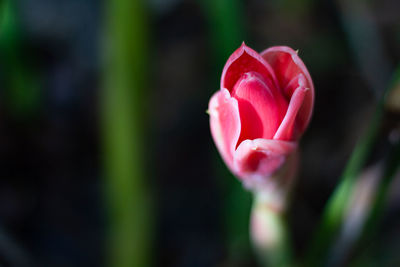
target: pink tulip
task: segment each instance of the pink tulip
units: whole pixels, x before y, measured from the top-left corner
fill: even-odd
[[[221,80],[220,90],[213,95],[209,103],[210,125],[212,136],[221,155],[229,169],[249,187],[254,187],[258,184],[267,182],[269,177],[276,174],[285,164],[290,156],[295,154],[297,142],[309,123],[312,113],[314,98],[314,88],[309,72],[295,50],[285,46],[277,46],[269,48],[260,54],[243,44],[229,58],[223,69]]]

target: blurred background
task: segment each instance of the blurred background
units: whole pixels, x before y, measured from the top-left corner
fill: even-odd
[[[400,62],[400,2],[395,0],[318,1],[314,0],[152,0],[146,1],[130,0],[0,0],[0,266],[258,266],[249,241],[248,230],[251,196],[229,172],[220,159],[210,134],[206,111],[210,97],[219,87],[219,80],[225,60],[243,42],[260,52],[271,45],[287,45],[297,50],[313,77],[316,94],[314,116],[301,144],[302,162],[289,216],[297,258],[303,255],[326,202],[335,187],[354,146],[368,125],[378,99],[390,82],[395,66]],[[371,266],[400,266],[400,230],[400,178],[393,184],[382,228],[366,254]],[[379,134],[379,141],[368,161],[369,167],[381,161],[388,152],[388,134],[399,122],[399,110],[387,108]],[[400,104],[392,97],[394,106]]]

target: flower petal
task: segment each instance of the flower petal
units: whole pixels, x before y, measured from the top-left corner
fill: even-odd
[[[238,102],[241,124],[241,132],[238,144],[247,139],[255,139],[259,138],[272,139],[286,113],[288,104],[279,90],[270,83],[268,85],[261,75],[255,72],[249,72],[244,74],[243,74],[234,87],[231,94]]]
[[[244,181],[249,180],[248,183],[253,184],[261,183],[276,172],[286,160],[287,157],[295,150],[297,146],[296,142],[283,141],[279,140],[256,139],[254,140],[245,140],[239,145],[234,155],[234,166],[236,175]]]
[[[282,140],[296,140],[301,134],[295,126],[297,116],[299,111],[303,104],[305,96],[310,89],[304,87],[304,83],[298,83],[303,84],[296,89],[292,95],[287,112],[281,124],[275,134],[273,139]],[[304,79],[301,73],[299,79]]]
[[[228,90],[224,89],[216,92],[211,98],[209,103],[210,125],[211,132],[216,145],[227,166],[233,169],[233,155],[239,138],[241,125],[240,120],[237,100],[231,97]]]
[[[221,89],[225,88],[231,91],[233,87],[241,76],[244,73],[252,71],[260,73],[265,79],[270,79],[277,87],[277,80],[275,76],[274,72],[271,67],[257,52],[250,48],[246,46],[244,41],[241,46],[230,56],[224,67],[221,78]]]
[[[295,51],[289,47],[283,46],[274,46],[262,52],[261,55],[270,65],[273,68],[280,87],[286,95],[289,100],[298,86],[299,74],[303,74],[305,78],[305,82],[304,87],[310,89],[305,94],[303,103],[298,113],[296,127],[298,127],[300,133],[303,133],[308,124],[312,114],[314,99],[314,86],[310,75],[302,60],[299,57]]]

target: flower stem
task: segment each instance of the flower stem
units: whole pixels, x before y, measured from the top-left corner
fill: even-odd
[[[256,194],[252,209],[251,226],[251,232],[254,246],[261,262],[264,266],[291,266],[290,262],[291,258],[291,251],[287,226],[283,209],[275,207],[272,203],[261,194]]]
[[[150,261],[150,249],[152,225],[149,187],[147,187],[144,166],[146,157],[145,136],[144,130],[146,113],[143,105],[146,101],[144,93],[146,83],[147,44],[147,25],[142,0],[115,0],[106,2],[106,27],[105,59],[103,73],[104,81],[102,95],[102,118],[104,149],[106,203],[108,210],[108,233],[106,262],[108,266],[117,267],[148,266]]]

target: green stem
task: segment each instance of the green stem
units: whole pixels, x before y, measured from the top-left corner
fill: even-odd
[[[104,71],[103,75],[104,79],[102,101],[103,115],[102,119],[104,148],[106,199],[108,211],[109,230],[107,264],[114,267],[148,266],[150,261],[150,246],[152,226],[150,198],[145,175],[145,163],[146,154],[144,125],[145,127],[144,96],[146,77],[147,49],[147,26],[144,9],[141,0],[111,0],[106,2],[106,35]]]
[[[253,242],[259,259],[264,266],[278,267],[291,266],[291,250],[288,230],[284,213],[284,209],[275,207],[261,195],[257,194],[253,204],[251,220],[251,230]]]
[[[216,55],[218,71],[221,71],[224,64],[227,59],[232,52],[239,47],[242,41],[245,41],[245,33],[244,28],[245,20],[243,10],[243,0],[199,0],[205,12],[205,15],[208,21],[212,44]]]

